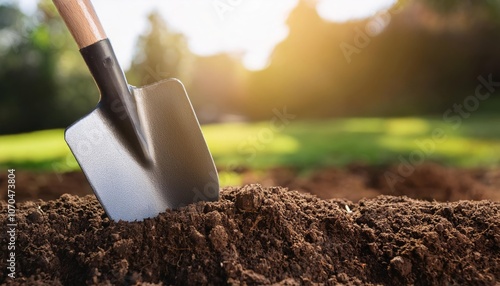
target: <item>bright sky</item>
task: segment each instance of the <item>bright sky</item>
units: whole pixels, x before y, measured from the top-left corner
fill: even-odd
[[[288,29],[285,22],[289,13],[297,4],[299,0],[146,0],[92,0],[93,4],[109,37],[112,42],[119,61],[125,70],[129,67],[133,56],[138,36],[146,32],[148,28],[147,15],[154,10],[160,12],[171,27],[181,32],[187,36],[190,48],[194,53],[207,56],[223,52],[235,53],[242,56],[243,63],[249,69],[255,70],[264,68],[274,47],[288,35]],[[325,19],[333,21],[344,21],[369,17],[381,10],[388,9],[396,0],[318,0],[318,13]],[[21,8],[28,13],[35,11],[37,0],[19,0]]]

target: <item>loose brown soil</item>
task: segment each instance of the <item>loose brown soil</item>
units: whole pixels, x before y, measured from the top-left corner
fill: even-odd
[[[18,199],[25,200],[17,205],[16,280],[6,277],[7,236],[4,230],[1,234],[0,282],[12,285],[82,285],[89,284],[112,285],[131,285],[152,283],[162,285],[312,285],[319,282],[328,285],[498,285],[500,278],[500,202],[497,202],[500,178],[494,170],[470,170],[448,169],[434,165],[424,165],[393,189],[387,186],[384,173],[396,169],[352,166],[343,170],[335,169],[321,170],[307,177],[296,178],[297,171],[282,168],[273,170],[261,177],[262,183],[295,186],[301,193],[278,187],[269,188],[258,185],[223,189],[219,202],[195,204],[180,210],[168,211],[153,219],[132,223],[110,221],[93,195],[86,196],[58,195],[71,185],[78,194],[91,192],[80,173],[63,175],[68,177],[44,174],[18,173]],[[468,199],[467,201],[447,202],[416,200],[407,197],[389,196],[362,199],[352,194],[359,192],[368,198],[383,193],[398,195],[406,193],[422,199],[438,198],[444,200]],[[1,221],[6,222],[6,203],[1,201]],[[324,199],[304,193],[316,191],[318,196],[325,198],[339,196],[351,199]],[[48,201],[34,200],[42,194],[57,197]],[[28,183],[35,193],[26,195]],[[248,179],[252,173],[242,172]],[[486,198],[490,200],[471,201]]]
[[[145,282],[184,285],[212,284],[295,285],[323,282],[332,285],[339,283],[354,285],[368,284],[463,285],[493,285],[500,280],[500,203],[490,201],[443,203],[419,201],[403,197],[382,196],[375,199],[362,200],[356,204],[343,200],[322,200],[312,196],[277,188],[262,188],[258,185],[223,190],[221,201],[214,203],[199,203],[178,211],[169,211],[156,218],[136,223],[110,222],[93,196],[81,197],[66,195],[55,201],[43,202],[28,202],[18,205],[17,277],[11,285],[42,283],[50,285],[108,284],[119,285]],[[6,281],[5,272],[1,273],[0,281]],[[4,258],[0,265],[2,269],[6,268]],[[4,236],[2,246],[7,244]],[[2,211],[2,222],[6,219]]]

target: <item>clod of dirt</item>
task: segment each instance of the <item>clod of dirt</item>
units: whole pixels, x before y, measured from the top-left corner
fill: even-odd
[[[258,185],[224,189],[218,202],[202,202],[174,211],[168,211],[155,218],[139,222],[113,222],[108,219],[94,196],[81,197],[65,195],[55,201],[18,203],[17,253],[17,278],[12,282],[4,270],[0,272],[0,282],[15,285],[42,283],[50,285],[76,285],[95,284],[132,285],[140,283],[154,283],[166,285],[226,285],[311,285],[315,283],[355,285],[494,285],[500,281],[500,203],[488,201],[465,201],[450,203],[419,201],[403,197],[382,196],[354,203],[344,200],[325,200],[280,188],[265,188]],[[7,237],[1,234],[2,253],[6,253]],[[5,259],[1,259],[0,268],[5,269]],[[0,219],[5,222],[6,218],[3,210]],[[352,212],[345,211],[346,204]]]
[[[250,212],[254,212],[258,210],[261,205],[263,200],[262,191],[260,188],[245,187],[239,191],[236,195],[235,204],[238,209],[242,211]]]
[[[395,256],[390,262],[390,266],[397,271],[400,275],[404,277],[411,273],[412,266],[411,261],[400,256]]]

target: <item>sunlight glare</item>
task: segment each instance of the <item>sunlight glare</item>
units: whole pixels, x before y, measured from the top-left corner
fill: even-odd
[[[219,0],[202,2],[195,0],[182,1],[184,2],[174,1],[166,2],[176,4],[176,10],[166,6],[160,11],[172,26],[176,27],[188,37],[190,49],[198,55],[208,56],[224,52],[241,56],[244,66],[249,69],[261,69],[265,67],[274,47],[288,35],[288,28],[285,23],[289,13],[297,4],[298,0],[275,0],[271,1],[261,0],[246,1],[242,0],[236,1]]]

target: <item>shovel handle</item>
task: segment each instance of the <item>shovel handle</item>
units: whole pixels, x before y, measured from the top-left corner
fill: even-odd
[[[91,45],[99,41],[107,38],[99,19],[90,0],[52,0],[67,26],[80,49]]]

